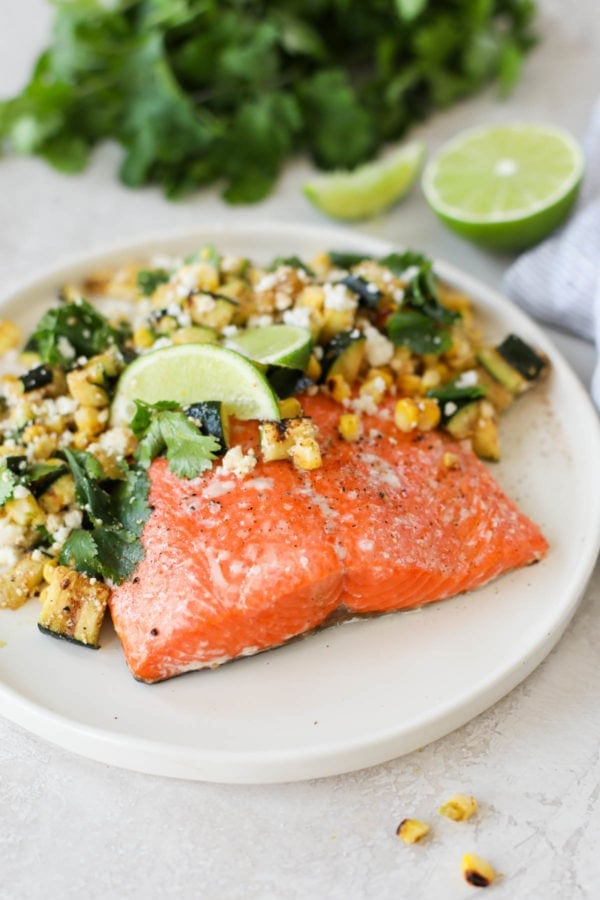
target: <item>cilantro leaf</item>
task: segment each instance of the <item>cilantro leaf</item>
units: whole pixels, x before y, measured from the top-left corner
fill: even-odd
[[[422,313],[412,310],[397,310],[390,317],[387,323],[387,334],[391,341],[396,345],[408,346],[415,354],[432,354],[439,355],[451,348],[451,338],[447,329],[440,326],[430,318]]]
[[[76,358],[82,355],[88,357],[102,352],[109,346],[121,346],[127,336],[126,331],[113,328],[105,317],[86,301],[82,299],[50,309],[43,315],[28,342],[27,348],[38,352],[43,362],[49,365],[71,366]]]
[[[169,272],[163,269],[153,269],[149,270],[139,270],[137,273],[137,285],[141,292],[145,296],[151,296],[161,284],[166,283],[170,277]]]
[[[83,527],[72,532],[63,545],[60,555],[60,561],[92,576],[106,578],[118,583],[131,575],[139,561],[143,558],[143,549],[140,539],[144,524],[150,515],[148,502],[149,482],[146,471],[138,466],[124,467],[122,479],[106,479],[100,465],[93,455],[87,452],[65,450],[64,454],[75,480],[77,501],[85,513]]]
[[[0,463],[0,506],[2,506],[12,498],[14,489],[19,482],[19,477],[7,466],[5,458]]]
[[[217,439],[211,435],[203,435],[197,427],[176,403],[162,402],[153,405],[137,400],[136,405],[136,412],[131,426],[139,440],[136,459],[140,465],[147,468],[155,457],[165,453],[171,471],[183,478],[193,478],[210,468],[221,448]]]

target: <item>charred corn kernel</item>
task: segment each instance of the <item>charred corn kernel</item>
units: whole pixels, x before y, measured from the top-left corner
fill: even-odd
[[[454,821],[463,821],[467,820],[473,816],[477,810],[477,802],[474,797],[463,793],[456,793],[449,798],[438,810],[439,814]]]
[[[390,369],[379,366],[371,368],[368,373],[367,380],[376,379],[374,378],[381,379],[385,382],[386,389],[390,389],[394,383],[394,376]]]
[[[350,442],[355,442],[360,439],[362,432],[362,426],[360,418],[357,414],[351,413],[345,413],[340,416],[338,424],[338,431],[343,440]]]
[[[322,463],[321,453],[317,440],[316,428],[312,420],[307,417],[298,417],[274,422],[262,422],[260,428],[260,446],[262,455],[265,462],[287,459],[291,459],[297,467],[306,470],[318,468]]]
[[[32,424],[25,427],[21,436],[21,442],[30,449],[29,450],[35,459],[46,459],[54,454],[58,445],[58,434],[48,431],[44,426],[37,424]]]
[[[100,409],[92,405],[85,405],[78,408],[74,414],[74,419],[77,430],[81,433],[89,437],[94,437],[101,433],[106,427],[108,420],[108,409]]]
[[[295,397],[288,397],[278,402],[281,418],[294,418],[303,416],[303,410],[300,401]]]
[[[4,353],[10,350],[18,347],[21,341],[21,336],[20,329],[12,322],[5,320],[0,320],[0,353]]]
[[[407,397],[403,397],[396,402],[394,410],[394,421],[399,430],[405,433],[408,433],[417,428],[419,420],[419,409],[417,403],[412,399]]]
[[[409,348],[405,347],[399,347],[395,349],[392,359],[389,364],[391,369],[398,375],[403,374],[413,374],[415,367],[415,360]]]
[[[378,374],[373,374],[373,372],[377,370],[371,370],[367,379],[361,386],[359,392],[360,396],[368,396],[372,398],[375,403],[380,403],[384,396],[388,387],[386,379]]]
[[[460,460],[458,456],[454,453],[450,452],[445,452],[442,458],[442,462],[445,468],[452,469],[458,469],[460,466]]]
[[[306,374],[312,381],[317,382],[321,376],[322,370],[321,365],[314,354],[311,354],[306,370]]]
[[[319,312],[324,308],[324,299],[325,295],[322,286],[311,285],[304,288],[298,295],[295,306],[306,307]]]
[[[24,393],[23,383],[17,376],[8,374],[2,377],[0,381],[0,391],[9,404],[13,405],[21,399]]]
[[[135,330],[133,334],[133,342],[135,347],[141,349],[148,349],[154,343],[155,337],[152,331],[146,327],[140,327]]]
[[[56,514],[70,505],[75,501],[75,483],[72,475],[67,473],[56,480],[39,498],[39,503],[42,509],[47,513]]]
[[[496,874],[493,868],[489,862],[477,855],[472,853],[468,853],[463,856],[461,863],[461,870],[466,881],[473,886],[482,887],[487,887],[495,880]]]
[[[23,496],[14,497],[5,503],[4,508],[7,518],[16,524],[27,527],[33,527],[45,523],[45,514],[32,493],[28,492]],[[14,488],[16,493],[18,488]]]
[[[197,286],[199,290],[208,291],[216,291],[219,287],[219,272],[214,266],[207,262],[203,262],[193,267],[195,269],[197,277]],[[181,271],[185,278],[185,272],[192,267],[183,267]]]
[[[37,366],[41,364],[42,361],[40,356],[38,353],[31,351],[23,351],[19,356],[19,360],[23,367],[28,370]]]
[[[67,374],[67,381],[68,389],[72,397],[78,401],[84,407],[94,407],[101,408],[107,406],[109,402],[107,392],[96,382],[92,380],[96,373],[89,371],[85,366],[84,368],[73,370]]]
[[[326,380],[326,385],[332,397],[336,402],[341,403],[345,400],[349,399],[351,395],[351,387],[342,374],[334,374],[334,375],[328,376]]]
[[[427,398],[417,401],[418,413],[418,417],[417,426],[420,431],[431,431],[439,425],[441,417],[441,411],[438,402],[434,399],[430,398]]]
[[[36,593],[42,582],[45,559],[41,554],[27,553],[13,566],[11,570],[0,578],[0,607],[15,609],[22,605]]]
[[[421,388],[426,391],[431,388],[439,386],[442,381],[442,375],[440,370],[436,367],[428,367],[423,373],[421,377]]]
[[[413,844],[423,839],[430,832],[430,826],[423,822],[412,818],[405,818],[400,823],[396,831],[397,836],[401,838],[406,844]]]
[[[342,331],[346,331],[351,330],[354,324],[354,310],[341,310],[328,308],[323,311],[322,318],[322,322],[319,335],[319,340],[322,345],[326,344]]]
[[[303,439],[293,445],[290,451],[290,457],[293,463],[301,470],[310,471],[320,467],[322,464],[322,458],[320,448],[316,440],[312,439],[305,440]]]
[[[398,391],[401,395],[408,397],[419,396],[422,394],[423,388],[421,377],[415,374],[403,373],[398,376],[396,383]]]

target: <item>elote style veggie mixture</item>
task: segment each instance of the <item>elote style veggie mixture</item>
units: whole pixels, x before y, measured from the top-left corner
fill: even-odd
[[[338,439],[357,446],[369,439],[363,420],[378,415],[402,433],[440,430],[460,441],[469,440],[476,454],[485,460],[499,460],[498,416],[548,369],[545,357],[513,334],[496,347],[481,342],[470,298],[438,280],[431,261],[414,252],[394,253],[379,259],[352,253],[326,252],[307,263],[292,255],[264,266],[205,247],[187,258],[135,262],[114,271],[92,273],[82,284],[65,284],[58,299],[25,340],[12,322],[0,322],[0,350],[10,370],[0,381],[0,605],[14,610],[35,596],[41,601],[39,629],[95,648],[112,588],[132,576],[143,555],[140,535],[150,514],[148,469],[154,458],[165,455],[172,472],[186,480],[219,466],[237,480],[249,477],[258,459],[229,441],[229,418],[261,418],[259,452],[264,462],[285,460],[298,469],[311,472],[323,464],[318,429],[303,409],[302,398],[322,392],[339,404]],[[203,387],[194,395],[195,371],[186,368],[190,345],[202,346],[199,377],[231,370],[247,393],[261,392],[263,414],[251,413],[256,407]],[[179,384],[172,392],[174,369],[180,369]],[[454,456],[449,449],[443,460],[451,468]]]

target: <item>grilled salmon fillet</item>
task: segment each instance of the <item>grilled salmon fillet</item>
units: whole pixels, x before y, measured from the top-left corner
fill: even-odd
[[[183,480],[171,473],[164,458],[155,460],[150,469],[152,513],[141,536],[145,554],[132,579],[114,588],[108,605],[132,675],[143,681],[153,682],[277,646],[324,623],[337,610],[358,614],[389,612],[446,598],[480,585],[506,571],[539,560],[549,547],[540,529],[518,510],[466,443],[457,443],[438,432],[401,434],[386,413],[363,417],[364,439],[355,444],[339,440],[337,429],[340,407],[322,394],[301,399],[305,411],[318,425],[324,465],[312,471],[299,471],[286,461],[257,464],[250,476],[240,479],[217,466],[197,479]],[[231,440],[247,449],[257,446],[256,423],[235,423]]]

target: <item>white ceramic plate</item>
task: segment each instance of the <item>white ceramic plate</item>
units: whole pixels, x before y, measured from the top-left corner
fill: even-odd
[[[552,546],[547,559],[537,565],[509,574],[477,591],[419,610],[333,627],[288,646],[221,667],[150,686],[136,682],[128,672],[111,626],[104,627],[101,651],[94,652],[42,636],[36,628],[37,604],[33,602],[16,612],[0,611],[0,713],[65,748],[107,763],[160,775],[226,782],[272,782],[331,775],[375,764],[408,752],[455,729],[501,698],[534,669],[561,636],[584,590],[597,555],[600,537],[600,504],[588,502],[600,495],[600,438],[596,414],[574,375],[541,331],[506,300],[468,276],[441,262],[437,267],[441,275],[476,298],[485,331],[493,339],[513,330],[545,350],[553,361],[548,383],[518,401],[503,417],[503,461],[493,469],[503,487],[543,529]],[[41,279],[4,302],[1,314],[32,325],[52,300],[59,285],[94,268],[162,252],[186,254],[211,239],[220,249],[266,261],[279,254],[309,255],[328,248],[384,253],[392,249],[381,242],[336,230],[275,226],[257,229],[207,231],[159,240],[85,259]]]

